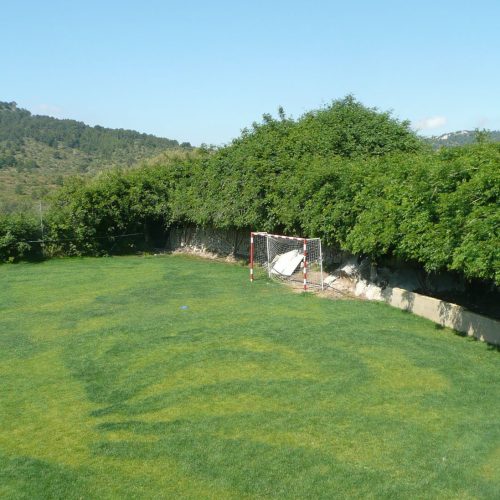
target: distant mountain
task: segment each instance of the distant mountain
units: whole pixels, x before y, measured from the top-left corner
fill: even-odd
[[[443,134],[439,136],[434,136],[427,139],[427,140],[434,148],[460,146],[477,142],[479,140],[485,140],[495,142],[500,142],[500,131],[478,131],[462,130]]]
[[[154,158],[166,151],[191,149],[191,145],[174,140],[122,129],[112,129],[99,126],[92,127],[78,121],[31,114],[29,111],[18,107],[15,102],[0,102],[0,211],[9,211],[28,207],[63,182],[64,177],[75,174],[90,174],[117,166],[126,167]]]

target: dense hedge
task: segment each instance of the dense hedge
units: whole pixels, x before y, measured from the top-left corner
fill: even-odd
[[[350,96],[324,109],[306,114],[296,121],[286,117],[281,110],[278,120],[268,116],[227,146],[215,151],[203,151],[196,157],[160,166],[150,166],[127,172],[114,172],[100,176],[88,183],[74,182],[64,187],[57,195],[47,221],[51,239],[64,241],[53,244],[51,251],[69,254],[100,254],[111,250],[106,236],[144,231],[147,235],[175,224],[209,225],[218,228],[245,228],[317,236],[348,251],[379,257],[391,255],[421,263],[429,271],[446,269],[458,271],[468,277],[490,280],[500,284],[499,204],[500,190],[500,144],[481,144],[432,152],[410,129],[408,123],[396,120],[388,114],[363,107]]]
[[[0,262],[15,262],[21,259],[38,259],[42,257],[42,248],[40,244],[35,242],[41,238],[41,231],[40,222],[33,217],[25,214],[14,214],[9,216],[0,214]]]

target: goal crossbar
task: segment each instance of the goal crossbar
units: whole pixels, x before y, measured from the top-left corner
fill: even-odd
[[[305,239],[307,241],[308,239],[306,238],[301,237],[297,237],[282,235],[271,234],[266,232],[255,232],[250,234],[255,236],[259,235],[262,235],[275,238],[281,238],[285,239],[301,241],[302,243]],[[319,240],[319,238],[313,238],[315,239],[310,239],[308,240],[310,241],[315,240]]]

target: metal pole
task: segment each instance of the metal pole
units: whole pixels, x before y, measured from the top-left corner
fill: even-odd
[[[42,244],[43,242],[43,219],[42,204],[42,200],[40,200],[40,228],[42,231]]]
[[[267,250],[268,276],[271,277],[271,263],[270,256],[269,243],[269,239],[270,237],[267,233],[266,236],[266,244]]]
[[[250,281],[253,282],[254,280],[254,234],[255,233],[251,232],[250,243]]]
[[[304,259],[303,264],[304,262],[303,269],[303,281],[304,291],[307,291],[307,241],[305,238],[303,241],[303,249]]]
[[[323,265],[322,254],[322,250],[321,239],[319,239],[319,245],[320,263],[321,281],[321,289],[324,290],[323,273]]]

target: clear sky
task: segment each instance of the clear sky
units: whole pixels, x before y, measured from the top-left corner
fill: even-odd
[[[294,118],[352,92],[363,104],[394,112],[396,117],[409,120],[426,135],[473,128],[500,129],[500,0],[300,1],[291,0],[213,1],[102,1],[0,0],[0,41],[3,49],[0,73],[0,101],[14,101],[33,112],[117,128],[128,128],[192,143],[224,144],[239,135],[241,129],[260,119],[263,113],[275,113],[280,104]]]

